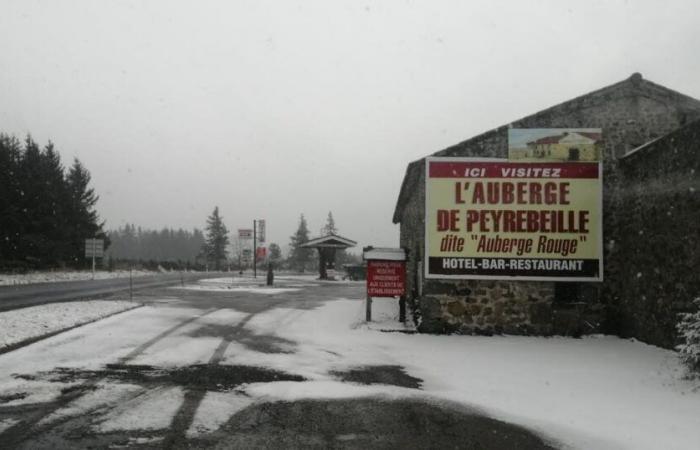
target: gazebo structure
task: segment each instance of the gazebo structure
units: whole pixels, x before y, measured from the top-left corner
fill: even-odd
[[[334,234],[330,234],[325,236],[313,239],[301,245],[304,248],[314,248],[318,250],[319,254],[319,271],[320,279],[325,280],[329,279],[328,272],[330,270],[335,271],[335,265],[336,249],[345,249],[356,246],[357,242],[351,240]]]

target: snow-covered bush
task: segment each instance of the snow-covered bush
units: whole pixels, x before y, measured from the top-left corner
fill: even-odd
[[[680,320],[676,327],[683,344],[677,346],[681,360],[694,376],[700,376],[700,297],[693,300],[697,310],[693,313],[685,313],[680,315]]]

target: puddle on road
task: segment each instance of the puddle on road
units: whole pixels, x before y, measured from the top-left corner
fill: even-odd
[[[149,386],[155,385],[160,386],[168,385],[181,386],[191,390],[222,391],[229,391],[241,385],[249,383],[283,381],[305,381],[306,379],[298,375],[255,366],[202,364],[170,368],[157,367],[146,365],[108,364],[101,370],[89,370],[69,368],[58,368],[52,371],[37,374],[42,378],[55,382],[67,383],[84,382],[91,380],[104,379]],[[78,390],[86,386],[78,385],[65,388],[69,390]],[[17,375],[19,379],[24,375]]]
[[[364,384],[368,385],[373,384],[379,384],[392,385],[409,388],[420,389],[423,380],[407,374],[402,366],[394,365],[376,365],[374,366],[363,366],[354,368],[344,371],[332,371],[330,374],[339,378],[343,381]]]

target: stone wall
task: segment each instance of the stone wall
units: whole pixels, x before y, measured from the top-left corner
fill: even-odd
[[[678,313],[690,310],[692,300],[700,295],[700,120],[641,148],[620,160],[621,186],[619,192],[618,224],[621,238],[614,246],[616,257],[625,262],[620,268],[619,281],[623,287],[617,309],[613,311],[619,323],[620,334],[670,348],[676,344],[675,326]]]
[[[613,250],[621,239],[616,212],[620,205],[618,160],[624,154],[644,143],[664,135],[700,116],[700,102],[642,79],[640,75],[636,74],[627,80],[556,106],[488,132],[436,153],[435,156],[458,156],[507,157],[507,128],[602,128],[604,141],[604,235],[605,245],[604,266],[604,283],[508,282],[472,281],[468,283],[445,280],[425,282],[417,270],[423,257],[424,239],[424,159],[409,164],[393,221],[401,223],[401,245],[409,250],[408,281],[409,302],[423,332],[444,332],[453,331],[483,333],[497,332],[551,334],[579,334],[587,332],[616,332],[621,321],[604,322],[606,306],[617,311],[625,288],[621,274],[627,262],[624,255]],[[496,315],[496,305],[500,305]]]

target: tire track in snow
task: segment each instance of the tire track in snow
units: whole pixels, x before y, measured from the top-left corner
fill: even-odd
[[[5,430],[1,433],[3,446],[13,447],[34,435],[39,428],[50,429],[64,422],[59,420],[48,425],[39,426],[40,422],[82,395],[83,393],[92,389],[99,383],[105,380],[105,377],[94,379],[90,379],[61,394],[57,399],[47,403],[38,404],[36,411]],[[125,364],[140,355],[149,348],[183,327],[205,316],[218,311],[223,308],[210,308],[202,313],[188,318],[170,327],[134,349],[126,355],[118,359],[118,364]],[[247,316],[245,320],[250,320]]]
[[[172,420],[170,428],[163,442],[163,448],[167,449],[180,447],[186,442],[187,438],[186,434],[193,422],[195,415],[207,392],[205,389],[190,389],[185,392],[184,401]],[[257,313],[251,313],[240,321],[222,340],[210,358],[208,365],[215,366],[219,364],[223,358],[226,350],[236,338],[237,336],[241,334],[246,325]]]

